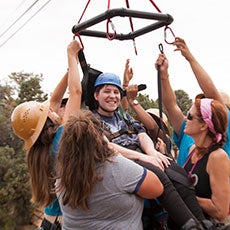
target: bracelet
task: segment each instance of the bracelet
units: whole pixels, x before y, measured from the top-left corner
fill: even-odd
[[[139,103],[136,99],[134,100],[133,101],[132,106],[135,106],[139,104]]]
[[[161,77],[161,80],[168,80],[169,76],[168,74],[166,77]]]

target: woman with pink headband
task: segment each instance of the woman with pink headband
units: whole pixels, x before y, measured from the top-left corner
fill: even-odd
[[[192,137],[193,137],[195,143],[192,148],[193,149],[184,165],[184,167],[188,173],[189,177],[194,185],[196,191],[196,195],[199,203],[207,217],[213,220],[222,221],[227,217],[229,209],[230,197],[230,189],[229,178],[230,172],[228,154],[221,148],[226,140],[227,116],[226,108],[219,101],[207,98],[202,99],[196,99],[189,112],[186,119],[186,124],[184,132]]]

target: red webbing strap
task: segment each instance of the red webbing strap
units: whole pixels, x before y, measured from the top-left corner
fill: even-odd
[[[134,29],[132,19],[133,18],[129,17],[130,25],[132,32],[134,32]],[[131,39],[133,40],[133,44],[135,52],[136,56],[137,54],[137,50],[135,40],[135,38]],[[127,8],[130,8],[129,3],[129,2],[130,1],[126,0],[126,4]]]
[[[165,26],[164,33],[164,40],[167,44],[171,44],[174,42],[169,42],[167,39],[167,30],[169,30],[170,31],[172,36],[175,38],[175,35],[172,30],[169,26]],[[155,3],[151,0],[149,0],[159,13],[163,13],[161,11]]]
[[[79,20],[78,23],[78,25],[83,17],[83,15],[84,15],[87,8],[90,2],[90,0],[88,0],[88,1],[85,7]]]
[[[85,7],[83,11],[81,16],[80,17],[78,21],[78,25],[80,23],[83,17],[90,2],[90,0],[87,1],[89,2],[87,2]],[[75,39],[76,35],[78,37],[82,47],[82,50],[84,50],[84,46],[79,33],[75,33],[73,39]]]
[[[107,10],[108,9],[109,11],[110,7],[110,0],[108,0]]]
[[[161,11],[155,3],[151,0],[149,0],[153,5],[159,13],[163,13]]]

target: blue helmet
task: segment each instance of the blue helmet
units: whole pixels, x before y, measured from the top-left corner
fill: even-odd
[[[113,85],[117,86],[122,92],[122,89],[121,82],[119,76],[116,75],[112,73],[103,73],[99,75],[96,80],[94,85],[94,89],[98,86],[107,84],[108,85]]]

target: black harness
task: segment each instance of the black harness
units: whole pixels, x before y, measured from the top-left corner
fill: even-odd
[[[120,107],[119,106],[118,114],[125,122],[127,126],[122,128],[116,132],[112,133],[111,132],[110,126],[104,121],[102,119],[102,126],[105,131],[105,134],[109,140],[110,141],[111,141],[116,138],[125,134],[131,135],[132,134],[138,134],[138,131],[133,125],[134,122],[133,121],[128,119],[125,111]]]

